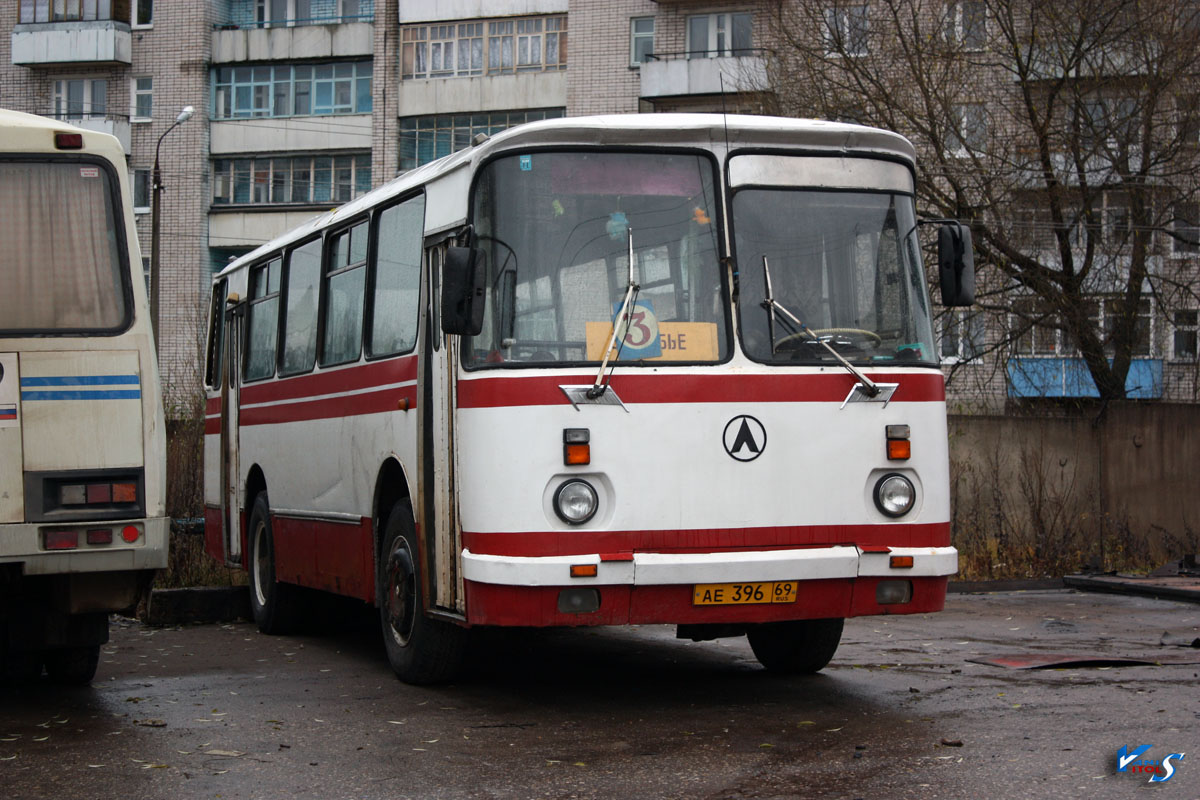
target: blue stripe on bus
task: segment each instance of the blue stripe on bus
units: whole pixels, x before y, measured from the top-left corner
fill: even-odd
[[[141,399],[140,388],[130,390],[75,390],[21,391],[22,402],[64,400],[92,400],[115,399]]]
[[[60,376],[32,377],[22,377],[20,383],[22,387],[51,387],[74,386],[127,385],[139,385],[139,375],[127,375]]]

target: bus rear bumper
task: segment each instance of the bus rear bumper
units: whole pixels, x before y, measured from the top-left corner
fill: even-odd
[[[957,551],[952,547],[898,547],[866,552],[850,545],[830,547],[764,551],[672,554],[648,553],[538,557],[514,557],[463,553],[463,570],[466,586],[468,623],[486,625],[576,625],[665,623],[678,624],[747,624],[794,619],[932,612],[943,608],[948,577],[957,571]],[[795,602],[730,605],[697,605],[694,600],[694,586],[712,584],[739,584],[776,581],[798,581]],[[586,613],[564,612],[561,601],[565,590],[594,589],[599,607]],[[911,589],[907,602],[881,603],[878,591],[881,583],[905,581]],[[595,577],[571,578],[571,567],[595,565]]]
[[[0,564],[20,563],[23,575],[46,575],[149,570],[163,569],[167,566],[169,517],[150,518],[96,522],[26,523],[0,525]],[[72,532],[76,534],[74,547],[59,549],[47,549],[47,533]],[[88,544],[88,531],[110,530],[112,542],[107,544]],[[127,526],[139,530],[139,537],[131,543],[125,541],[121,533]]]

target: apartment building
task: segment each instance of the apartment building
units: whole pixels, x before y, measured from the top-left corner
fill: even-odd
[[[152,167],[160,160],[160,349],[169,399],[185,403],[195,383],[210,275],[231,258],[403,172],[517,123],[566,115],[679,111],[769,113],[779,108],[771,69],[780,44],[780,9],[813,7],[813,34],[866,49],[870,40],[870,3],[746,0],[202,0],[156,4],[149,0],[21,0],[0,5],[0,106],[57,117],[115,134],[126,149],[147,272],[151,249]],[[957,313],[941,318],[942,352],[954,392],[974,407],[997,408],[1026,396],[1071,396],[1064,375],[1079,375],[1070,340],[1046,324],[1027,324],[1006,351],[988,352],[987,346],[1038,315]],[[1197,304],[1159,305],[1147,297],[1135,372],[1138,397],[1194,400],[1200,313]],[[944,10],[964,41],[980,35],[979,2],[947,2]],[[1185,237],[1163,246],[1182,276],[1194,269],[1200,250]],[[1122,196],[1113,191],[1103,212],[1120,226]],[[958,125],[964,138],[973,132],[972,111],[964,107]],[[1098,296],[1093,315],[1103,321],[1108,300]],[[173,125],[185,105],[195,109],[189,121]],[[1027,228],[1045,233],[1032,207]],[[814,105],[790,112],[822,115]],[[1181,225],[1196,227],[1194,207]],[[1012,370],[1020,358],[1035,369]]]

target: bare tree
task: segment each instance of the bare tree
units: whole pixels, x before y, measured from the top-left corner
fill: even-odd
[[[1167,258],[1172,252],[1196,251],[1200,10],[1188,0],[1060,0],[1051,4],[1018,0],[788,0],[777,7],[768,35],[774,46],[767,77],[781,113],[855,121],[893,129],[911,138],[919,151],[918,202],[924,215],[969,219],[976,239],[981,308],[1009,323],[997,342],[1006,352],[1079,354],[1103,401],[1124,398],[1132,358],[1149,354],[1149,303],[1178,308],[1181,293],[1195,299],[1191,261]]]

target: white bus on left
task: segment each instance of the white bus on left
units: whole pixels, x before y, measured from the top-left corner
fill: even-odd
[[[0,109],[0,617],[0,660],[5,672],[40,676],[43,667],[52,679],[65,683],[87,683],[95,675],[100,646],[107,641],[109,613],[132,607],[166,561],[169,521],[165,513],[165,434],[158,370],[124,154],[116,138],[40,117]]]

